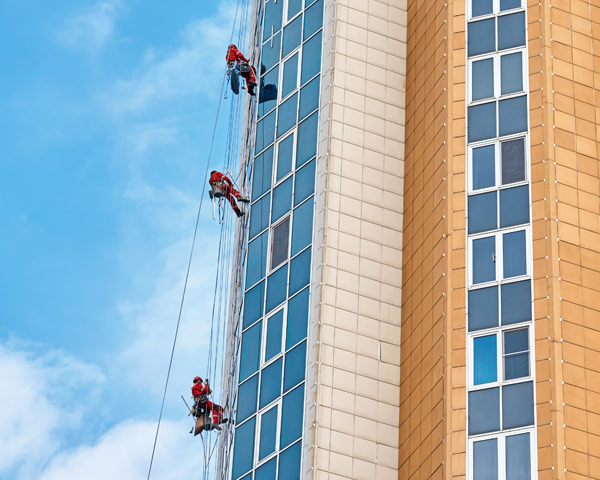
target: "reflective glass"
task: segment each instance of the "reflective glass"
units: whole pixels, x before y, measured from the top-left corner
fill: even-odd
[[[291,260],[289,294],[290,296],[297,292],[305,286],[307,285],[310,279],[310,270],[311,248],[309,248]]]
[[[511,14],[498,17],[498,50],[500,50],[525,45],[525,13],[522,12]]]
[[[291,176],[275,188],[273,195],[272,216],[271,223],[275,222],[291,209],[292,197],[293,178]]]
[[[307,201],[299,207],[294,210],[292,234],[292,244],[291,255],[293,256],[311,243],[312,239],[313,209],[313,201]]]
[[[252,176],[252,199],[253,201],[265,193],[271,186],[271,185],[273,154],[273,149],[271,148],[255,158]],[[273,116],[275,112],[274,113],[268,116]]]
[[[275,451],[276,445],[277,422],[278,418],[278,407],[276,406],[261,415],[260,437],[259,450],[259,461],[263,459],[270,454]]]
[[[495,237],[487,237],[484,238],[473,240],[472,246],[473,254],[473,283],[476,284],[496,280],[495,253]]]
[[[527,327],[522,329],[508,331],[504,333],[504,354],[512,354],[530,350],[529,349],[529,340],[528,331]]]
[[[529,185],[500,190],[500,228],[529,223]]]
[[[284,393],[292,388],[299,383],[304,380],[305,376],[306,352],[306,340],[285,355],[284,384],[283,389]]]
[[[300,121],[317,108],[319,104],[319,98],[320,76],[318,76],[302,88],[300,95],[299,118]]]
[[[480,337],[473,338],[474,358],[474,386],[497,381],[497,347],[496,334]]]
[[[318,112],[317,111],[299,124],[298,131],[298,135],[296,161],[296,169],[302,165],[316,155],[317,145],[318,121]]]
[[[474,148],[472,152],[473,160],[473,190],[491,187],[495,186],[495,144],[481,147]]]
[[[246,282],[245,286],[247,288],[253,285],[263,278],[265,274],[268,242],[268,232],[265,232],[260,236],[249,244],[248,249],[247,265]]]
[[[289,238],[290,218],[289,216],[284,220],[273,228],[272,251],[271,266],[272,270],[288,259],[289,245]]]
[[[265,282],[263,281],[246,293],[244,303],[243,328],[245,328],[253,323],[261,317],[263,313],[263,309],[265,289]]]
[[[493,0],[472,0],[472,17],[474,17],[493,13]]]
[[[468,107],[468,134],[469,142],[473,142],[496,137],[496,102],[492,102],[479,105]]]
[[[534,423],[533,385],[533,384],[530,380],[529,382],[519,383],[502,386],[502,402],[503,424],[503,429],[507,429],[531,425]]]
[[[295,20],[288,24],[284,29],[283,39],[282,54],[282,58],[284,58],[296,48],[300,45],[301,40],[302,28],[302,16],[298,16]]]
[[[259,376],[257,374],[239,386],[237,404],[236,423],[240,423],[255,413],[257,409],[258,389],[258,384]]]
[[[278,149],[277,162],[276,177],[276,181],[278,181],[290,172],[292,168],[293,155],[294,141],[294,134],[291,134],[279,143]]]
[[[502,136],[527,131],[527,97],[524,96],[517,97],[499,101],[499,135]]]
[[[282,408],[280,439],[280,449],[284,448],[292,443],[296,440],[301,437],[302,433],[303,416],[304,394],[304,385],[302,385],[283,397]]]
[[[472,56],[491,52],[495,50],[495,19],[492,18],[475,22],[470,22],[468,25],[468,56]]]
[[[501,57],[501,95],[522,91],[523,88],[522,53],[523,52],[518,52],[502,56]]]
[[[261,67],[261,72],[266,71],[270,69],[279,62],[280,58],[281,34],[280,32],[273,37],[272,41],[270,40],[264,43],[262,48]]]
[[[268,277],[266,306],[267,304],[266,313],[270,312],[274,308],[281,304],[286,299],[288,265],[286,264]]]
[[[469,431],[469,435],[472,435],[500,430],[499,399],[499,387],[468,392],[469,413],[468,417]]]
[[[259,121],[256,126],[256,136],[255,151],[259,152],[272,143],[274,139],[275,132],[276,112],[274,111]],[[272,157],[272,151],[271,153],[271,159]]]
[[[288,0],[288,11],[287,18],[288,20],[294,17],[302,8],[302,6],[303,0]]]
[[[468,291],[468,317],[469,331],[473,331],[493,327],[498,326],[498,286],[484,288]]]
[[[254,452],[255,430],[256,417],[253,417],[252,419],[236,428],[233,460],[232,473],[232,477],[234,480],[239,478],[251,469],[253,464]]]
[[[260,90],[259,95],[258,116],[259,120],[266,113],[273,109],[277,104],[277,87],[279,79],[279,66],[277,66],[268,73],[260,78]]]
[[[286,342],[285,348],[287,349],[296,344],[301,340],[307,336],[307,330],[309,301],[309,289],[307,288],[289,300],[288,305],[287,319]]]
[[[473,479],[480,480],[498,480],[498,438],[492,438],[492,439],[475,442],[473,444]]]
[[[527,273],[526,262],[526,235],[524,230],[520,231],[509,233],[503,235],[503,264],[504,278],[509,278],[521,275],[525,275]]]
[[[299,55],[297,53],[294,55],[284,63],[284,67],[282,85],[282,98],[286,97],[292,92],[296,89],[298,81],[298,59]]]
[[[259,409],[261,409],[281,395],[282,369],[282,358],[280,358],[263,369],[261,375],[261,382],[259,402]]]
[[[271,0],[265,2],[264,26],[263,29],[263,41],[268,38],[274,33],[278,31],[281,27],[282,21],[282,15],[283,1],[275,2]]]
[[[281,352],[284,310],[280,310],[268,319],[267,328],[267,336],[265,350],[265,362],[269,360],[279,353]]]
[[[277,457],[275,457],[264,464],[257,468],[255,472],[255,476],[254,480],[276,480],[277,472]]]
[[[287,480],[300,480],[300,471],[302,447],[302,442],[298,442],[279,454],[279,478]]]
[[[257,324],[245,331],[242,335],[242,342],[240,360],[240,365],[239,378],[241,382],[252,375],[258,370],[260,362],[260,353],[262,330],[262,322],[258,322]]]
[[[523,0],[500,0],[500,10],[503,11],[521,7],[521,1]]]
[[[319,29],[321,28],[323,20],[323,0],[317,0],[310,8],[306,9],[304,17],[304,41],[308,38]]]
[[[321,32],[309,39],[303,46],[302,63],[301,84],[303,84],[314,76],[320,71],[321,59],[321,38],[322,34]]]
[[[314,191],[315,160],[311,162],[296,172],[295,178],[294,205],[296,206],[311,195]]]
[[[522,433],[524,434],[506,436],[506,480],[531,480],[530,437],[530,433]]]
[[[531,285],[529,279],[524,281],[516,282],[505,284],[501,286],[501,321],[502,325],[507,325],[524,321],[528,321],[532,319],[531,306]]]
[[[249,238],[252,238],[269,226],[270,206],[270,194],[268,194],[252,205],[249,230]]]
[[[279,111],[277,131],[277,136],[279,137],[285,133],[295,125],[297,120],[298,102],[298,94],[296,93],[282,104],[279,107]]]
[[[502,171],[502,184],[504,185],[525,180],[524,138],[514,140],[501,143]]]
[[[472,100],[474,101],[492,97],[494,96],[494,62],[492,58],[483,60],[472,62]]]
[[[507,380],[529,376],[529,343],[528,328],[504,332],[504,379]]]
[[[468,230],[469,234],[492,230],[497,228],[497,195],[496,191],[477,195],[472,195],[468,197]]]

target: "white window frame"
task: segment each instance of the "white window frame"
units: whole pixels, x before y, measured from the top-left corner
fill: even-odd
[[[467,21],[484,19],[502,15],[509,13],[513,13],[522,10],[524,10],[526,5],[525,0],[521,0],[521,6],[508,10],[500,11],[500,0],[493,0],[492,13],[475,17],[472,16],[472,4],[473,0],[467,0]]]
[[[264,316],[263,325],[266,325],[262,333],[262,346],[260,360],[261,369],[275,362],[279,358],[285,354],[285,338],[287,331],[287,316],[288,302],[286,302],[280,307],[275,309],[267,315]],[[282,329],[282,335],[279,353],[275,355],[266,361],[266,354],[267,336],[269,320],[280,312],[283,312]]]
[[[278,92],[278,107],[288,99],[292,97],[294,93],[299,91],[301,76],[302,48],[301,48],[303,44],[301,39],[300,45],[290,52],[286,57],[281,59],[280,61],[279,84],[281,87]],[[296,53],[298,56],[298,64],[296,81],[296,85],[294,89],[284,97],[282,96],[283,92],[283,78],[285,67],[285,63],[290,60]]]
[[[288,21],[289,11],[289,0],[285,0],[285,5],[283,11],[282,28],[286,26],[295,20],[298,16],[302,15],[305,10],[304,0],[301,0],[301,7],[299,11],[292,17]],[[301,33],[303,33],[303,29],[304,25],[302,25]],[[282,0],[274,0],[277,1],[284,1]],[[269,0],[267,1],[273,1]]]
[[[253,464],[253,470],[255,470],[266,463],[279,454],[279,444],[281,428],[282,402],[282,398],[281,394],[278,399],[264,407],[263,409],[258,411],[257,416],[255,439],[255,444]],[[262,428],[263,415],[274,408],[277,408],[277,418],[276,429],[275,448],[273,452],[272,452],[263,459],[259,460],[260,440],[260,435]]]
[[[272,173],[272,188],[274,188],[285,181],[290,176],[294,175],[295,170],[297,139],[297,123],[292,129],[275,142],[276,146],[274,150],[274,155]],[[277,180],[277,169],[279,161],[279,151],[280,143],[286,140],[292,135],[295,137],[292,141],[292,162],[290,171],[284,175],[281,179]]]
[[[291,235],[293,224],[293,187],[292,189],[292,207],[290,210],[274,223],[270,225],[270,228],[268,244],[268,266],[266,276],[268,276],[282,267],[290,261],[291,245]],[[289,219],[287,255],[286,260],[274,267],[272,259],[273,253],[274,230],[287,220],[285,219]]]

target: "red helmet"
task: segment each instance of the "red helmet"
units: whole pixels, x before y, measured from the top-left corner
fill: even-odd
[[[201,377],[197,376],[193,379],[194,384],[195,383],[198,381],[202,382],[203,381]]]

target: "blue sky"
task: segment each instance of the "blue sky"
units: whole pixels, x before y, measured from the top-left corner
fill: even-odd
[[[145,478],[196,212],[203,186],[209,144],[235,7],[217,2],[161,2],[153,0],[112,0],[35,2],[31,0],[5,0],[0,17],[3,74],[0,78],[0,101],[3,154],[0,163],[0,292],[0,405],[0,431],[11,433],[0,437],[0,478],[63,480],[79,478]],[[206,202],[199,230],[200,247],[194,261],[155,467],[156,479],[181,478],[201,466],[200,445],[187,434],[189,424],[179,394],[188,396],[192,377],[205,369],[209,317],[212,300],[219,229]],[[230,96],[224,108],[211,167],[222,170]]]

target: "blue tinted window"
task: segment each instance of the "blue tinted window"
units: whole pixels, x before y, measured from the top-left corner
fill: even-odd
[[[492,102],[479,105],[468,107],[468,136],[469,142],[473,142],[496,137],[496,102]]]
[[[261,67],[261,72],[267,71],[280,61],[281,33],[277,33],[273,38],[272,41],[270,40],[264,43],[262,48]]]
[[[269,226],[270,204],[270,193],[260,200],[252,205],[249,230],[249,237],[252,238]]]
[[[279,143],[278,150],[277,161],[276,180],[278,181],[291,171],[292,167],[293,156],[294,140],[294,134],[291,134]]]
[[[301,90],[300,99],[299,116],[299,120],[301,120],[317,108],[319,103],[319,97],[320,77],[316,77],[316,78],[304,86]]]
[[[500,430],[499,399],[499,387],[494,388],[474,391],[468,393],[469,413],[468,417],[469,435],[472,435]]]
[[[318,119],[318,112],[316,112],[300,123],[298,129],[297,153],[296,158],[296,169],[316,155],[317,145]]]
[[[530,380],[529,382],[519,383],[503,386],[502,391],[502,402],[503,424],[503,429],[507,429],[531,425],[534,423],[533,385]]]
[[[473,338],[474,358],[474,384],[478,385],[497,381],[497,348],[496,335],[494,335]]]
[[[296,344],[301,340],[306,337],[307,333],[309,298],[309,289],[307,288],[300,293],[289,300],[288,305],[287,321],[286,342],[286,349],[287,349]]]
[[[284,383],[283,391],[286,392],[304,380],[305,376],[306,350],[306,340],[285,355]]]
[[[501,147],[502,169],[502,184],[504,185],[525,180],[524,139],[520,138],[515,140],[502,142]]]
[[[283,43],[282,54],[282,58],[284,58],[296,48],[300,45],[301,38],[302,22],[302,16],[298,16],[294,21],[287,25],[284,29]]]
[[[295,54],[289,59],[284,63],[284,69],[282,91],[282,98],[286,97],[292,92],[296,89],[298,80],[298,54]]]
[[[521,96],[499,101],[499,135],[502,136],[527,131],[527,96]]]
[[[256,420],[256,416],[244,424],[236,427],[235,438],[234,453],[232,471],[232,479],[237,479],[247,472],[252,468],[254,453],[255,425]]]
[[[529,223],[529,185],[523,185],[523,186],[506,189],[500,191],[500,228],[505,227],[522,224]]]
[[[508,233],[503,235],[503,258],[504,278],[508,278],[527,274],[526,263],[526,236],[525,231],[518,231],[516,232]]]
[[[491,187],[495,186],[495,144],[482,147],[474,148],[472,152],[473,158],[473,188],[474,190]]]
[[[468,317],[469,331],[473,331],[498,326],[498,287],[494,286],[475,290],[468,291]]]
[[[258,385],[259,375],[254,376],[239,386],[238,394],[236,422],[240,423],[255,413],[257,409],[258,389]]]
[[[292,197],[293,178],[291,176],[274,189],[273,198],[272,217],[271,223],[275,222],[291,209]]]
[[[252,179],[252,200],[254,200],[266,192],[271,186],[273,154],[273,149],[271,148],[255,158]],[[268,116],[274,117],[274,113]]]
[[[286,264],[268,277],[267,298],[267,313],[280,304],[286,299],[288,265]]]
[[[510,331],[504,333],[504,380],[510,380],[529,376],[529,341],[528,328]]]
[[[301,0],[288,0],[288,14],[287,18],[288,20],[292,18],[302,9],[302,5],[303,1]]]
[[[310,196],[314,191],[315,162],[312,161],[301,169],[296,172],[294,198],[294,205],[297,205]]]
[[[472,101],[493,97],[494,95],[494,71],[493,58],[472,62]]]
[[[309,248],[300,254],[291,261],[290,279],[289,292],[290,296],[297,292],[305,286],[307,285],[310,279],[310,271],[311,249]]]
[[[297,442],[296,444],[282,452],[279,457],[279,478],[289,480],[300,480],[300,469],[302,448],[302,442]]]
[[[269,360],[276,355],[281,352],[282,339],[283,317],[284,311],[282,309],[268,319],[267,337],[266,341],[265,356],[265,361]]]
[[[276,433],[277,427],[278,407],[277,406],[264,413],[261,417],[260,442],[259,451],[259,461],[275,451],[276,445]]]
[[[273,228],[271,252],[271,269],[275,268],[288,259],[289,249],[289,240],[290,218],[289,216]]]
[[[323,15],[323,0],[318,0],[309,8],[305,11],[304,30],[304,41],[308,38],[319,29],[322,27]]]
[[[476,233],[497,228],[497,192],[492,192],[476,195],[472,195],[468,197],[468,233]]]
[[[301,437],[302,433],[304,393],[304,384],[289,393],[283,397],[280,439],[280,449],[284,448],[292,443],[296,440]]]
[[[253,285],[264,277],[266,268],[267,251],[268,243],[268,232],[266,232],[250,243],[248,247],[246,282],[246,288],[247,288]]]
[[[472,17],[474,17],[489,14],[493,12],[493,0],[472,0]]]
[[[277,131],[277,135],[278,137],[284,134],[296,124],[297,117],[298,103],[298,93],[294,94],[294,95],[279,106],[279,113]]]
[[[495,50],[495,18],[480,21],[468,23],[468,55],[471,56],[487,53]]]
[[[277,105],[277,87],[278,81],[279,65],[268,73],[260,78],[260,86],[258,112],[258,118],[261,118],[264,114],[268,112]]]
[[[525,45],[525,12],[520,12],[509,15],[505,15],[498,17],[498,50],[500,50]]]
[[[247,330],[242,335],[242,342],[240,360],[240,374],[239,372],[240,381],[243,381],[258,370],[260,361],[260,352],[262,329],[262,322],[259,323]]]
[[[263,312],[263,308],[265,288],[265,282],[263,281],[254,287],[246,293],[244,303],[243,329],[252,324],[262,316]]]
[[[262,151],[264,148],[268,146],[273,142],[275,134],[275,130],[276,112],[274,111],[262,119],[257,123],[256,130],[256,140],[255,151],[258,152]],[[271,159],[272,157],[272,151],[271,153]]]
[[[531,480],[530,439],[530,433],[523,433],[523,434],[508,436],[506,438],[506,480]]]
[[[313,207],[313,202],[309,200],[294,210],[292,237],[292,256],[296,254],[311,243],[312,239]]]
[[[263,34],[263,41],[268,38],[274,33],[278,31],[281,27],[282,21],[282,15],[283,1],[273,2],[275,1],[268,1],[264,3],[265,7],[264,21]]]
[[[259,408],[262,408],[270,403],[275,399],[281,395],[282,371],[282,358],[280,358],[262,370],[261,379],[260,395],[259,404]]]
[[[522,56],[522,52],[512,53],[501,57],[501,95],[522,91],[523,87]]]
[[[301,82],[302,85],[308,80],[320,72],[321,56],[321,33],[319,33],[306,42],[303,47]]]
[[[473,254],[473,283],[475,284],[496,280],[495,259],[495,237],[488,237],[474,240],[472,244]]]
[[[516,8],[520,8],[521,6],[521,1],[523,0],[500,0],[500,10],[503,11]]]
[[[255,480],[276,480],[277,472],[277,457],[270,460],[263,465],[256,469],[255,476]]]
[[[522,281],[501,285],[501,293],[502,325],[506,325],[524,321],[528,321],[532,319],[531,306],[531,287],[530,280]]]
[[[486,440],[473,443],[473,478],[479,480],[498,480],[498,439],[494,438],[492,439]]]

